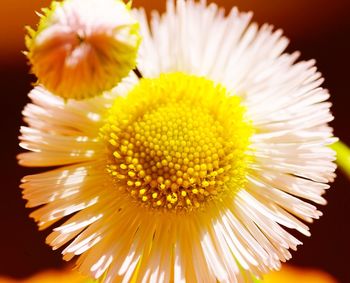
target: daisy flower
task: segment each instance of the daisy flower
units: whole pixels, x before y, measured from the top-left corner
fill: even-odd
[[[32,66],[32,71],[46,88],[56,94],[65,98],[81,99],[101,94],[101,92],[112,88],[135,67],[138,47],[140,42],[139,27],[137,22],[131,14],[130,7],[120,0],[66,0],[61,2],[53,1],[49,9],[43,9],[37,31],[28,27],[28,35],[26,39],[27,52],[25,52]]]
[[[34,88],[29,95],[32,100],[23,113],[28,126],[21,129],[21,146],[30,151],[19,155],[19,164],[32,167],[56,167],[50,171],[25,177],[21,186],[28,207],[40,207],[31,214],[42,230],[60,221],[46,240],[55,249],[63,248],[62,253],[66,261],[78,256],[77,266],[81,272],[107,282],[248,282],[270,271],[279,269],[282,262],[291,258],[290,248],[295,250],[301,242],[288,232],[294,229],[309,237],[310,233],[306,222],[311,222],[322,215],[315,205],[327,203],[322,196],[335,176],[334,152],[328,147],[336,140],[328,124],[332,119],[328,92],[321,87],[323,78],[316,68],[314,60],[297,62],[299,53],[283,53],[289,43],[280,30],[273,31],[273,26],[251,23],[252,13],[241,13],[234,7],[227,16],[214,4],[180,1],[167,1],[167,12],[162,15],[154,13],[149,25],[144,10],[135,10],[143,39],[139,50],[138,67],[145,78],[139,79],[133,72],[114,89],[102,96],[82,101],[64,101],[41,86]]]

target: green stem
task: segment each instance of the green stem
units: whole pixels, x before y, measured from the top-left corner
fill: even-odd
[[[341,170],[350,178],[350,148],[346,145],[340,141],[338,141],[338,142],[332,145],[331,148],[336,151],[337,156],[337,160],[336,161]]]

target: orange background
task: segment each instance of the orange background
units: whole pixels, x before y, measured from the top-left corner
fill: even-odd
[[[22,123],[21,110],[28,101],[27,94],[34,79],[28,72],[26,61],[20,51],[24,49],[23,41],[25,25],[34,25],[39,20],[34,11],[49,5],[50,0],[0,0],[0,80],[1,92],[0,109],[1,149],[0,176],[1,180],[0,205],[1,228],[0,237],[0,274],[16,277],[24,277],[43,269],[63,266],[58,252],[53,252],[43,243],[48,231],[38,232],[34,223],[28,218],[29,210],[25,208],[18,187],[21,176],[36,171],[18,167],[15,157],[19,151],[17,135],[19,127]],[[254,20],[260,23],[269,22],[282,29],[291,40],[291,44],[287,51],[301,50],[303,59],[315,58],[319,68],[326,78],[325,87],[330,90],[334,106],[332,110],[336,117],[333,125],[338,136],[350,145],[349,120],[350,106],[349,93],[350,41],[349,0],[241,0],[233,1],[217,0],[216,2],[228,8],[237,5],[240,10],[254,10]],[[348,222],[350,218],[350,182],[341,173],[326,196],[329,204],[321,209],[325,215],[311,227],[312,238],[299,237],[304,243],[293,256],[292,264],[320,268],[332,274],[342,282],[350,282],[350,270],[348,266],[350,250]],[[145,5],[147,9],[156,8],[164,9],[164,0],[133,0],[136,6]]]

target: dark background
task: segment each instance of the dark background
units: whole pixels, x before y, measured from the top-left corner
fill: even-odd
[[[59,252],[52,252],[43,240],[49,231],[38,232],[35,224],[28,217],[29,210],[24,208],[24,202],[18,187],[21,177],[32,171],[17,166],[15,155],[21,151],[18,147],[18,129],[22,123],[21,110],[28,101],[27,94],[35,77],[28,74],[28,68],[25,58],[20,52],[23,48],[24,25],[33,25],[38,21],[34,11],[49,5],[50,1],[28,0],[1,0],[0,11],[0,84],[1,88],[0,101],[0,128],[1,132],[0,171],[1,184],[0,205],[1,228],[0,233],[0,274],[20,278],[48,268],[58,268],[63,266]],[[303,53],[301,59],[315,58],[319,69],[326,79],[324,86],[331,91],[333,105],[332,111],[336,117],[333,125],[337,136],[350,145],[349,120],[350,109],[349,105],[350,65],[349,55],[350,49],[350,22],[349,18],[350,0],[286,0],[282,1],[264,0],[250,0],[232,1],[216,0],[221,5],[230,8],[236,4],[242,11],[253,10],[255,14],[254,20],[260,23],[268,22],[284,30],[285,34],[291,41],[288,52],[299,50]],[[350,282],[349,258],[350,252],[349,232],[350,180],[338,171],[338,177],[326,196],[329,204],[321,209],[325,214],[320,220],[311,225],[312,238],[299,237],[304,243],[294,255],[291,264],[321,269],[333,275],[341,282]],[[151,8],[164,9],[164,0],[133,0],[136,6],[142,5]]]

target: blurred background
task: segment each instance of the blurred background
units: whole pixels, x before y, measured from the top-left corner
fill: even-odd
[[[45,269],[64,267],[59,252],[52,252],[44,240],[49,231],[38,232],[35,224],[28,218],[29,210],[24,208],[25,203],[21,198],[21,193],[18,187],[21,177],[34,171],[18,167],[15,156],[20,150],[18,146],[18,129],[22,123],[21,110],[28,101],[27,94],[36,78],[28,74],[29,68],[21,52],[24,48],[25,25],[34,26],[38,21],[38,16],[34,13],[52,2],[48,0],[1,0],[0,13],[0,50],[1,110],[0,129],[2,130],[1,141],[2,146],[0,168],[1,185],[0,210],[1,223],[0,242],[0,275],[23,278]],[[332,110],[336,118],[333,124],[337,136],[350,145],[349,117],[350,117],[349,99],[350,37],[350,22],[349,18],[350,0],[286,0],[282,1],[272,0],[216,0],[215,2],[227,9],[237,5],[241,11],[254,10],[254,21],[262,24],[266,22],[283,29],[285,34],[291,41],[288,52],[299,50],[303,53],[301,59],[315,58],[319,69],[326,79],[324,86],[331,91],[333,106]],[[311,226],[312,238],[299,237],[304,243],[293,256],[290,263],[297,266],[313,267],[326,271],[342,282],[350,282],[349,256],[350,252],[349,230],[350,208],[350,180],[338,171],[338,177],[326,196],[329,204],[321,209],[325,215]],[[165,0],[133,0],[135,6],[145,6],[148,11],[152,9],[164,10]]]

